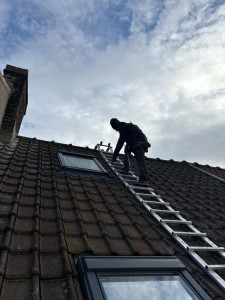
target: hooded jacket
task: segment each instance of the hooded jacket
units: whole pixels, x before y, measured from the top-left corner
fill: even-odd
[[[145,135],[142,131],[137,125],[130,123],[121,122],[119,130],[120,136],[117,143],[113,156],[114,160],[117,157],[125,141],[131,150],[132,152],[132,148],[135,143],[142,142],[148,143],[147,137]]]

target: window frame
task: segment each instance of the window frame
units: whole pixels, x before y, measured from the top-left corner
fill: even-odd
[[[104,276],[139,275],[158,275],[163,276],[176,275],[181,277],[189,288],[202,300],[211,300],[211,299],[195,280],[191,276],[187,271],[183,263],[179,261],[177,257],[142,257],[144,256],[130,257],[122,256],[124,257],[97,256],[99,257],[91,256],[79,256],[76,260],[76,264],[83,293],[84,299],[91,300],[106,300],[103,286],[100,281],[100,275]]]
[[[73,152],[64,151],[60,151],[56,154],[58,154],[58,156],[61,168],[66,169],[78,170],[88,172],[93,172],[98,174],[101,173],[107,173],[107,172],[104,168],[99,162],[95,156],[91,155],[82,154]],[[64,154],[67,155],[83,158],[90,159],[88,160],[93,160],[99,168],[100,169],[99,171],[97,170],[82,168],[71,166],[69,166],[67,165],[63,156]]]

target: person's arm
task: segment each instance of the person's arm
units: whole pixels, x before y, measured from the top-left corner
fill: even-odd
[[[112,162],[114,162],[116,159],[120,151],[123,146],[124,142],[124,139],[121,135],[120,138],[118,140],[115,150],[113,154]]]

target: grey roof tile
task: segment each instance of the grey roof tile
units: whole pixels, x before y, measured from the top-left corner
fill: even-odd
[[[40,244],[40,252],[44,254],[51,253],[56,253],[60,252],[61,249],[60,244],[60,236],[58,235],[41,235],[39,236]]]
[[[17,216],[18,214],[18,217],[23,218],[32,218],[34,215],[35,210],[34,206],[21,206],[20,204],[19,208]]]
[[[41,277],[44,279],[48,279],[61,278],[68,274],[66,273],[64,262],[63,255],[59,254],[55,254],[51,253],[52,254],[40,254],[40,259],[41,273]],[[72,272],[71,268],[70,270],[69,269],[70,273]]]
[[[30,300],[32,296],[33,291],[32,284],[32,279],[25,279],[11,280],[5,279],[3,282],[1,294],[1,298],[3,299],[18,300],[16,299]]]
[[[74,290],[74,283],[69,283],[68,281],[70,280],[66,279],[62,278],[63,279],[49,280],[42,280],[41,283],[41,294],[44,300],[45,299],[52,299],[56,300],[69,299],[74,299],[74,300],[78,299],[78,297]]]
[[[30,278],[32,274],[33,262],[33,255],[28,253],[24,254],[15,254],[9,253],[8,256],[7,261],[7,265],[5,275],[7,279],[26,278]]]
[[[123,255],[121,256],[128,255],[126,256],[132,255],[136,255],[140,254],[137,249],[137,248],[133,246],[131,247],[130,241],[129,243],[125,238],[120,239],[114,238],[112,238],[110,239],[112,243],[116,250],[118,256],[119,255]],[[150,251],[149,252],[150,254]]]
[[[69,251],[71,254],[78,255],[82,253],[91,252],[93,252],[93,250],[90,245],[86,237],[84,236],[65,236],[66,241],[68,246]]]
[[[13,299],[14,294],[6,289],[13,287],[18,287],[18,294],[21,299],[29,299],[31,294],[40,296],[44,299],[82,299],[75,265],[72,256],[86,253],[97,255],[176,255],[183,261],[194,278],[204,286],[207,291],[217,299],[222,295],[221,291],[184,252],[136,200],[108,168],[98,152],[90,149],[19,137],[18,146],[13,148],[9,146],[0,151],[4,164],[0,165],[0,204],[2,208],[0,222],[1,253],[0,258],[0,272],[2,283],[2,291],[3,299]],[[186,163],[147,159],[147,165],[150,170],[148,179],[151,185],[164,200],[168,200],[175,209],[179,210],[200,229],[206,232],[217,244],[224,245],[224,189],[225,185],[192,168]],[[62,150],[96,155],[99,161],[109,172],[109,177],[99,179],[61,173],[57,155],[58,149]],[[205,256],[211,262],[218,261],[218,257]],[[194,245],[200,241],[193,239],[188,240]],[[20,270],[16,269],[15,265],[20,266]],[[6,151],[12,150],[7,155]]]
[[[12,240],[11,243],[10,248],[12,252],[30,252],[32,248],[34,240],[34,238],[33,234],[19,234],[15,232],[14,232],[12,236]]]
[[[40,220],[40,233],[43,235],[57,235],[60,231],[58,227],[58,225],[56,221]]]
[[[35,220],[33,219],[21,218],[17,217],[16,220],[14,230],[18,233],[28,233],[34,230],[35,224]]]

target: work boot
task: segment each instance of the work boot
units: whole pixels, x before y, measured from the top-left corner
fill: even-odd
[[[139,180],[136,185],[146,187],[150,186],[149,185],[147,182],[147,179],[145,178],[139,178]]]

